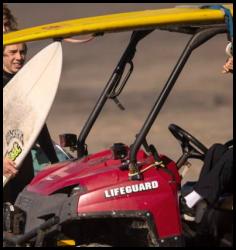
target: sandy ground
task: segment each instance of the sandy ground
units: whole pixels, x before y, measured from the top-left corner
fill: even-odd
[[[171,94],[156,120],[148,136],[148,141],[156,146],[159,152],[167,155],[176,161],[182,152],[176,140],[169,132],[168,125],[174,123],[182,127],[194,135],[208,147],[215,142],[223,142],[231,138],[233,133],[233,94],[232,75],[225,75],[221,74],[222,66],[226,59],[225,49],[226,35],[219,35],[193,53],[188,63],[181,74]],[[112,101],[107,104],[87,139],[90,153],[109,147],[115,142],[123,142],[129,145],[134,141],[135,136],[139,131],[151,108],[159,94],[176,62],[189,38],[187,35],[164,31],[155,31],[140,43],[134,60],[135,66],[134,72],[120,97],[120,101],[127,108],[125,112],[119,110]],[[63,44],[64,62],[59,91],[47,121],[52,136],[56,142],[60,133],[69,132],[79,134],[103,87],[109,78],[128,42],[130,35],[129,31],[118,34],[108,34],[85,44]],[[71,3],[67,4],[59,3],[9,3],[9,6],[17,17],[20,28],[24,28],[62,20],[121,12],[171,7],[177,4],[169,4],[121,3],[113,4]],[[52,41],[48,40],[28,44],[30,57]],[[193,169],[187,178],[196,178],[202,164],[197,161],[193,161]]]

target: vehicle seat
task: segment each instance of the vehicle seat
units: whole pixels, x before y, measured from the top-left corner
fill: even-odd
[[[216,205],[215,206],[216,209],[227,210],[233,210],[233,194],[229,193],[225,193],[227,194],[222,195],[219,199]]]

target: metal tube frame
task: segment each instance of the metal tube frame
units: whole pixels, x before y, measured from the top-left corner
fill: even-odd
[[[138,167],[136,163],[136,155],[152,126],[171,91],[177,80],[193,50],[197,48],[204,43],[216,35],[222,33],[226,33],[227,31],[225,27],[220,27],[218,28],[200,29],[191,37],[181,55],[171,74],[159,96],[156,101],[152,109],[142,127],[131,148],[130,156],[129,175],[131,180],[138,180],[143,179],[139,171]]]

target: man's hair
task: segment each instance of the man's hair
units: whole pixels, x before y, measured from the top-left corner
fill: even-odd
[[[26,54],[28,49],[26,43],[23,43],[23,44],[25,48]],[[14,29],[10,31],[5,33],[5,34],[8,33],[15,31],[17,31],[17,29]],[[4,45],[6,46],[3,46],[3,54],[5,50],[5,49],[8,45]]]
[[[3,3],[3,19],[7,19],[8,21],[7,25],[11,31],[16,29],[17,27],[17,23],[16,19],[11,12],[6,3]]]

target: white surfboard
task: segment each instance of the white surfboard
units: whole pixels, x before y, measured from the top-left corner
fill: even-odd
[[[58,88],[62,65],[62,48],[60,42],[54,42],[39,52],[21,69],[3,89],[3,157],[7,156],[16,163],[16,167],[19,168],[22,162],[34,144],[45,122],[55,97]],[[3,176],[3,188],[10,178]]]

